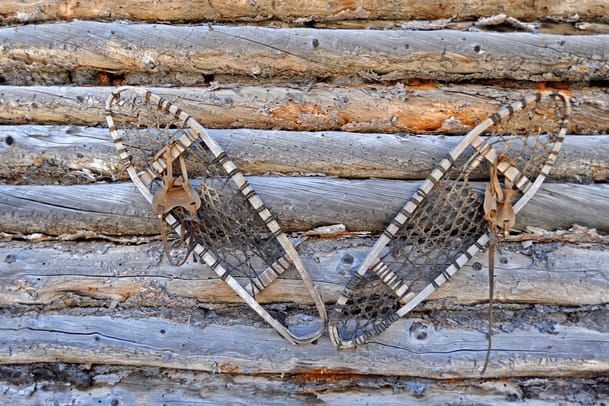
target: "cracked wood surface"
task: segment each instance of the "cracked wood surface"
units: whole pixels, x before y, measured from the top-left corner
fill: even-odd
[[[68,0],[4,0],[0,6],[0,24],[28,23],[62,19],[127,19],[149,21],[189,22],[212,21],[259,21],[276,20],[299,23],[325,21],[370,19],[389,20],[434,19],[450,19],[464,20],[504,13],[519,19],[530,20],[545,18],[564,20],[580,19],[585,20],[600,19],[608,15],[607,3],[600,0],[571,0],[558,2],[550,0],[527,2],[517,2],[468,0],[462,1],[453,0],[416,2],[405,0],[361,0],[356,2],[349,0],[341,0],[330,2],[319,0],[298,1],[292,0],[277,2],[269,0],[258,0],[254,2],[235,0],[175,0],[170,3],[162,3],[152,0],[99,0],[93,3]]]
[[[412,180],[424,179],[431,171],[463,137],[457,136],[446,137],[435,135],[410,136],[376,133],[317,132],[235,129],[231,130],[209,130],[210,135],[216,140],[244,173],[259,175],[271,173],[298,174],[322,174],[347,178],[382,178]],[[108,179],[120,174],[118,155],[106,128],[68,126],[8,125],[0,127],[0,179],[6,183],[27,184],[46,184],[58,182],[65,184],[86,183]],[[592,136],[567,136],[549,179],[573,182],[603,182],[609,180],[609,135]],[[469,178],[486,179],[489,175],[481,170]],[[189,173],[196,174],[196,168],[189,169]],[[128,179],[124,172],[120,179]]]
[[[149,204],[131,183],[59,186],[53,185],[26,185],[20,186],[0,185],[0,231],[25,234],[38,233],[56,235],[86,231],[112,235],[156,235],[158,231],[158,220],[154,215]],[[269,208],[273,211],[282,227],[287,231],[308,230],[318,226],[343,223],[349,231],[381,231],[403,204],[416,190],[420,182],[372,179],[366,180],[347,180],[328,177],[296,177],[250,176],[248,180]],[[567,183],[545,183],[536,195],[519,214],[516,228],[526,225],[548,229],[569,228],[574,224],[596,228],[601,231],[609,231],[609,184],[582,185]],[[485,184],[478,183],[477,187],[481,194]]]
[[[329,29],[208,26],[183,26],[75,21],[73,22],[0,28],[0,68],[5,83],[15,85],[31,84],[27,78],[37,77],[39,83],[44,74],[56,75],[55,82],[46,84],[60,84],[63,76],[66,85],[79,78],[75,71],[108,72],[116,77],[138,72],[155,73],[161,76],[169,72],[177,72],[181,75],[200,76],[199,84],[204,75],[227,75],[264,78],[287,78],[294,83],[298,78],[321,79],[351,75],[358,75],[382,81],[417,79],[452,81],[488,79],[503,79],[533,81],[583,81],[604,80],[609,74],[609,66],[605,63],[609,50],[609,35],[539,35],[528,33],[461,32],[450,30],[426,31],[392,30],[337,30]],[[172,85],[180,84],[172,79]]]
[[[450,328],[435,328],[434,324],[421,320],[399,320],[375,342],[359,347],[354,351],[337,351],[325,335],[314,345],[292,347],[270,329],[236,323],[228,325],[209,323],[198,325],[153,318],[143,320],[106,316],[77,316],[53,314],[15,317],[0,315],[0,364],[18,364],[40,362],[55,362],[150,366],[239,374],[302,374],[319,372],[409,376],[443,379],[458,378],[479,378],[481,364],[486,351],[486,334],[482,331],[463,329],[456,325]],[[609,368],[609,333],[576,326],[564,326],[556,324],[549,334],[534,328],[519,328],[510,332],[497,332],[494,336],[495,347],[486,378],[529,376],[562,377],[605,373]]]
[[[29,305],[59,305],[77,301],[78,297],[90,299],[99,306],[120,305],[132,307],[178,306],[195,308],[198,303],[241,303],[240,299],[206,265],[189,261],[181,267],[170,266],[164,257],[160,243],[151,243],[132,246],[98,242],[32,242],[13,241],[0,243],[0,306]],[[526,248],[517,243],[500,243],[497,253],[495,298],[497,302],[571,306],[603,304],[609,302],[606,293],[609,289],[609,252],[604,245],[594,244],[571,245],[560,243],[534,243]],[[359,266],[373,242],[373,238],[343,238],[339,239],[311,239],[300,244],[298,249],[314,281],[326,303],[333,305],[351,273]],[[446,284],[427,299],[435,309],[451,309],[458,305],[469,305],[486,302],[488,298],[487,252],[480,252]],[[300,282],[296,275],[288,274],[281,277],[256,298],[263,303],[279,302],[311,304],[310,296],[299,288]]]
[[[336,130],[359,132],[400,132],[422,134],[433,132],[447,134],[463,134],[505,104],[518,100],[538,89],[521,89],[476,85],[429,85],[411,86],[398,85],[389,86],[333,87],[326,84],[300,88],[273,86],[239,86],[196,88],[150,88],[151,91],[172,101],[188,112],[206,128],[225,128],[280,129],[313,131]],[[33,124],[104,125],[105,100],[115,87],[11,86],[0,86],[0,124]],[[588,87],[566,91],[572,98],[572,119],[568,130],[573,134],[593,134],[609,132],[609,94],[605,88]]]
[[[206,405],[231,404],[298,405],[307,406],[318,403],[326,403],[341,406],[349,406],[375,403],[390,406],[417,405],[445,405],[454,401],[455,393],[459,393],[459,400],[464,403],[482,405],[496,405],[506,401],[526,401],[527,405],[554,405],[556,401],[572,399],[574,393],[581,393],[593,399],[594,387],[604,387],[601,381],[588,380],[538,379],[499,380],[486,382],[475,380],[456,382],[438,382],[417,378],[387,378],[350,375],[318,374],[271,376],[236,375],[146,367],[146,368],[93,365],[89,368],[59,364],[59,366],[34,364],[30,366],[0,367],[0,373],[5,372],[8,382],[3,383],[0,375],[0,398],[8,404],[21,404],[25,394],[31,404],[107,404],[144,405],[169,404]],[[26,382],[11,377],[18,374],[36,377]],[[66,386],[55,385],[52,391],[46,390],[47,386],[58,381]]]

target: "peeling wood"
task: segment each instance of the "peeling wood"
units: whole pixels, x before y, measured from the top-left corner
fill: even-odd
[[[152,91],[173,101],[191,114],[205,127],[220,128],[281,129],[314,131],[335,130],[365,132],[446,133],[462,134],[505,104],[519,99],[536,90],[472,85],[418,85],[406,86],[399,84],[394,86],[335,87],[324,85],[300,88],[265,86],[237,86],[201,88],[151,88]],[[93,125],[104,124],[104,105],[113,87],[1,86],[0,91],[0,124],[46,124]],[[572,96],[573,112],[569,133],[578,134],[609,133],[609,94],[606,89],[590,87],[567,91]],[[539,89],[548,89],[547,84]]]
[[[245,173],[257,175],[275,173],[294,175],[303,174],[322,174],[347,178],[382,178],[412,180],[424,179],[431,171],[463,137],[448,137],[433,135],[407,136],[376,133],[313,132],[239,129],[229,130],[209,130],[210,134],[223,148],[240,169]],[[119,159],[107,129],[95,127],[18,125],[14,126],[0,126],[0,179],[5,182],[19,184],[45,184],[58,182],[62,184],[87,183],[111,179],[127,179],[127,175],[121,172]],[[558,159],[552,170],[550,179],[580,183],[609,181],[609,135],[594,136],[567,136]],[[489,175],[480,171],[474,175],[474,179],[485,179]],[[195,167],[188,173],[196,173]]]
[[[602,22],[574,21],[570,19],[548,19],[544,18],[527,20],[524,26],[516,27],[506,24],[495,26],[485,27],[478,25],[476,20],[460,20],[452,18],[422,20],[418,19],[412,20],[373,20],[367,19],[324,21],[311,21],[306,23],[307,27],[335,29],[375,29],[390,30],[394,29],[411,30],[423,30],[427,31],[436,30],[503,32],[514,32],[523,31],[526,25],[534,27],[534,32],[538,34],[573,35],[584,35],[609,34],[609,24]],[[277,26],[272,22],[257,22],[256,25],[265,26]],[[282,26],[299,27],[303,24],[293,23],[282,23]]]
[[[103,0],[92,3],[63,0],[5,0],[0,7],[0,23],[10,24],[72,19],[128,19],[146,21],[191,22],[210,21],[284,21],[296,23],[366,19],[395,20],[453,18],[457,20],[467,20],[502,13],[524,20],[540,19],[544,17],[559,20],[593,20],[605,18],[608,13],[606,2],[599,0],[565,1],[559,2],[548,0],[529,2],[515,2],[468,0],[414,2],[405,0],[394,1],[384,0],[377,1],[365,0],[356,2],[344,0],[330,2],[319,0],[274,2],[270,0],[258,0],[254,3],[235,0],[177,0],[168,5],[151,0]]]
[[[594,228],[584,227],[576,224],[568,229],[547,230],[533,226],[526,226],[524,230],[519,230],[517,234],[512,234],[503,240],[507,243],[512,242],[522,242],[525,246],[534,241],[540,243],[602,244],[609,244],[609,235],[600,233]],[[56,235],[51,235],[39,233],[33,233],[29,234],[0,232],[0,241],[6,242],[11,241],[26,241],[35,242],[58,241],[64,242],[69,241],[105,241],[120,244],[133,244],[137,245],[155,242],[163,240],[160,235],[133,236],[121,236],[109,235],[89,230],[81,230],[76,232]],[[299,237],[299,242],[301,237],[341,238],[368,237],[373,235],[369,232],[361,231],[347,231],[343,223],[317,227],[311,230],[296,233]]]
[[[162,306],[180,306],[193,308],[202,303],[241,303],[240,299],[204,264],[189,261],[181,267],[170,266],[164,256],[160,243],[127,246],[95,241],[84,243],[62,242],[34,243],[15,241],[0,243],[0,305],[7,307],[21,305],[48,305],[65,307],[81,298],[94,299],[99,306],[117,306],[135,308]],[[607,293],[609,289],[609,250],[606,245],[590,244],[580,246],[560,243],[537,243],[531,240],[525,249],[520,243],[501,243],[497,251],[495,301],[502,303],[537,304],[559,306],[578,306],[608,303]],[[300,244],[298,248],[309,271],[325,302],[330,305],[335,303],[349,276],[361,263],[375,239],[343,238],[339,239],[311,239]],[[488,296],[487,254],[483,252],[478,254],[447,283],[435,292],[428,300],[436,310],[487,302]],[[282,303],[312,304],[309,296],[299,288],[301,282],[293,274],[287,274],[276,281],[257,298],[262,303]]]
[[[28,185],[20,186],[0,185],[0,230],[9,233],[59,235],[87,230],[110,235],[149,235],[158,233],[158,223],[148,203],[138,192],[133,183],[63,186],[40,186]],[[346,180],[324,177],[253,177],[247,178],[270,209],[274,212],[282,226],[289,231],[308,230],[318,226],[343,223],[349,231],[381,231],[403,204],[415,191],[419,182],[388,180]],[[546,183],[536,195],[519,214],[516,227],[533,226],[549,229],[569,228],[574,224],[596,228],[600,231],[609,231],[609,184],[584,185],[557,183]],[[478,186],[481,194],[484,186],[481,182]]]
[[[85,70],[122,75],[131,72],[177,72],[181,74],[250,76],[287,78],[294,82],[298,77],[311,79],[371,73],[380,80],[427,79],[445,81],[457,81],[479,79],[504,79],[534,81],[581,81],[604,80],[609,74],[609,66],[605,63],[609,50],[609,35],[561,36],[520,33],[460,32],[449,30],[432,31],[378,30],[287,29],[241,26],[183,26],[75,21],[75,22],[0,28],[0,68],[5,84],[20,85],[24,83],[20,77],[24,74],[41,77],[46,73],[66,78],[73,77],[72,71]]]
[[[0,364],[15,364],[42,362],[72,362],[177,368],[219,373],[256,374],[274,373],[301,374],[320,372],[424,377],[440,379],[463,378],[479,378],[481,365],[486,351],[486,332],[460,329],[459,327],[436,329],[434,325],[420,320],[399,320],[376,341],[352,351],[337,352],[327,337],[322,337],[316,345],[290,346],[269,328],[240,325],[221,325],[210,323],[198,326],[158,319],[123,319],[112,317],[53,315],[40,314],[34,317],[26,316],[15,318],[0,315]],[[495,349],[486,377],[525,376],[565,377],[607,373],[609,369],[609,333],[573,326],[554,325],[551,335],[532,329],[517,329],[511,332],[497,332],[494,336]],[[425,325],[426,335],[416,334],[420,327]]]

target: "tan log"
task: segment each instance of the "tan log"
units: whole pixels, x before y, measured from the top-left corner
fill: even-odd
[[[431,132],[462,134],[505,104],[515,101],[536,90],[534,89],[518,89],[476,85],[364,86],[355,88],[318,85],[308,88],[298,88],[267,86],[236,86],[196,88],[150,88],[156,93],[169,99],[187,111],[205,127],[220,128],[286,129],[293,130],[330,130],[427,134]],[[29,123],[34,124],[105,125],[105,102],[114,87],[1,86],[0,91],[0,123],[7,124]],[[570,128],[572,134],[591,134],[609,132],[609,95],[599,88],[590,87],[566,92],[572,96],[573,112]]]
[[[423,2],[401,0],[397,1],[383,0],[379,1],[363,0],[357,2],[344,0],[330,2],[319,0],[309,0],[305,2],[290,0],[279,2],[268,0],[259,0],[255,2],[248,2],[236,0],[177,0],[170,3],[161,3],[151,0],[104,0],[92,2],[79,2],[72,0],[5,0],[0,6],[0,14],[6,23],[27,23],[61,19],[130,19],[148,21],[194,22],[203,21],[254,21],[277,20],[302,22],[313,21],[371,19],[388,20],[432,19],[453,18],[458,20],[471,19],[503,13],[519,19],[532,20],[550,17],[561,19],[571,19],[575,16],[585,20],[589,20],[607,17],[607,4],[603,0],[561,1],[544,0],[532,2],[506,2],[498,0],[483,1],[477,0],[459,1],[455,0],[443,1],[436,0]]]

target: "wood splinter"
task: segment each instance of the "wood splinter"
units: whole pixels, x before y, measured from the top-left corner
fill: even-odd
[[[514,29],[521,30],[528,32],[535,32],[537,28],[534,24],[525,23],[513,17],[507,15],[502,13],[496,15],[488,17],[483,17],[478,20],[475,25],[477,26],[484,27],[496,26],[498,25],[507,24],[514,28]]]

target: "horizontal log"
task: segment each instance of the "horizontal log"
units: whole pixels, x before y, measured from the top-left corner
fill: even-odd
[[[183,370],[165,370],[161,368],[139,368],[135,367],[52,363],[44,364],[5,366],[0,367],[0,389],[3,401],[9,404],[103,404],[115,402],[126,405],[143,404],[240,404],[251,403],[253,393],[258,401],[263,399],[265,404],[285,404],[288,398],[291,405],[309,405],[313,403],[327,403],[335,405],[383,404],[390,406],[428,404],[450,404],[457,395],[461,403],[487,405],[518,401],[539,405],[550,405],[557,402],[570,403],[571,399],[601,400],[606,392],[606,385],[602,378],[594,379],[587,378],[566,379],[554,378],[483,380],[477,379],[458,382],[425,380],[416,378],[405,378],[346,375],[313,374],[285,376],[261,376],[222,374]]]
[[[31,84],[30,77],[42,78],[47,73],[66,78],[65,84],[71,84],[77,76],[71,72],[82,70],[111,73],[120,76],[132,72],[178,72],[182,75],[224,75],[289,78],[327,78],[359,74],[378,80],[428,79],[446,81],[481,79],[505,79],[529,81],[580,81],[603,80],[609,75],[609,67],[605,62],[609,49],[609,35],[561,36],[518,33],[462,32],[447,30],[432,31],[382,30],[282,29],[260,27],[182,26],[75,21],[75,22],[0,28],[0,70],[6,84],[16,85]],[[55,79],[51,84],[61,84],[61,79]]]
[[[274,20],[302,22],[309,21],[330,21],[350,19],[376,19],[385,20],[430,19],[453,18],[458,20],[473,19],[483,16],[505,13],[517,18],[527,20],[549,17],[567,20],[576,15],[583,20],[592,20],[607,17],[607,4],[601,0],[590,0],[557,2],[549,0],[530,2],[505,2],[497,0],[487,1],[474,0],[456,1],[458,0],[417,2],[402,0],[395,1],[385,0],[376,1],[366,0],[356,2],[344,0],[330,2],[319,0],[310,0],[303,2],[292,0],[277,2],[269,0],[258,0],[254,2],[247,2],[236,0],[175,0],[171,4],[159,3],[153,0],[101,0],[93,3],[64,0],[4,0],[0,6],[0,23],[10,24],[39,22],[60,19],[127,19],[147,21],[195,22],[206,21],[259,21]]]
[[[0,306],[7,307],[21,305],[46,305],[63,307],[88,300],[94,305],[105,307],[139,308],[160,306],[180,306],[192,308],[202,303],[243,303],[206,265],[189,261],[181,267],[170,266],[164,256],[161,244],[155,243],[133,246],[91,241],[87,243],[0,241]],[[533,243],[525,249],[518,243],[502,243],[498,248],[495,275],[495,300],[502,303],[533,304],[568,306],[594,305],[607,303],[606,293],[609,289],[609,249],[607,245],[594,245],[580,246],[573,244],[549,243]],[[370,249],[374,239],[309,239],[298,246],[306,266],[326,303],[335,303],[349,276],[361,263]],[[478,254],[451,279],[428,299],[434,309],[450,309],[458,305],[469,305],[486,302],[488,298],[487,254],[483,252]],[[311,305],[311,297],[301,288],[302,282],[291,273],[283,276],[256,298],[262,303],[285,302]]]
[[[455,378],[478,378],[486,350],[486,333],[481,331],[463,329],[455,326],[440,329],[430,322],[422,320],[400,320],[374,342],[351,351],[337,351],[325,336],[315,345],[292,347],[270,329],[234,323],[227,325],[208,323],[196,327],[189,323],[162,319],[129,319],[107,316],[76,316],[60,314],[12,317],[3,314],[0,318],[0,364],[54,362],[148,366],[187,369],[219,373],[248,374],[326,374],[359,374],[405,376],[448,379]],[[557,324],[552,326],[550,335],[545,328],[518,328],[509,332],[498,331],[494,336],[494,349],[486,378],[515,376],[560,377],[606,374],[609,370],[609,333],[588,328]]]
[[[406,136],[377,133],[368,134],[336,132],[315,132],[239,129],[229,130],[209,130],[210,135],[221,145],[228,155],[244,173],[257,175],[275,173],[294,175],[311,173],[348,178],[382,178],[412,180],[424,179],[446,154],[462,140],[461,136],[445,137],[434,135]],[[0,179],[5,182],[23,184],[46,184],[58,182],[64,184],[86,183],[113,178],[127,180],[127,175],[120,172],[120,162],[107,128],[63,126],[17,125],[0,127]],[[592,136],[566,136],[557,162],[552,169],[550,180],[572,182],[603,182],[609,180],[609,135]],[[481,170],[469,177],[473,179],[485,179],[489,175]]]
[[[469,85],[439,85],[405,86],[399,85],[383,87],[335,87],[319,85],[301,89],[297,88],[265,86],[237,86],[201,88],[150,88],[154,92],[176,102],[206,127],[219,128],[287,129],[292,130],[335,130],[369,132],[443,133],[462,134],[505,104],[517,100],[535,89],[516,89]],[[93,125],[104,124],[105,101],[114,87],[0,86],[0,124],[42,124]],[[574,134],[609,133],[609,95],[600,88],[592,87],[569,91],[573,101],[573,114],[569,130]]]
[[[8,404],[102,404],[116,402],[127,405],[144,404],[148,405],[180,403],[191,405],[242,404],[285,404],[306,406],[315,403],[328,403],[336,405],[382,404],[390,406],[411,405],[448,404],[458,396],[461,402],[469,404],[501,404],[507,401],[525,400],[529,403],[551,399],[556,402],[569,403],[571,393],[581,393],[580,399],[602,399],[605,386],[601,380],[542,378],[531,380],[515,380],[452,382],[423,380],[415,378],[370,377],[364,376],[313,374],[286,376],[260,376],[220,374],[181,370],[167,371],[161,368],[135,368],[112,366],[85,366],[70,364],[36,364],[34,365],[0,367],[10,382],[0,383],[1,399]],[[29,381],[22,383],[11,383],[17,379],[12,376],[27,376]],[[53,391],[46,390],[52,385]]]
[[[148,202],[142,197],[133,184],[126,183],[61,186],[50,185],[42,186],[25,185],[21,186],[0,185],[0,230],[10,233],[59,235],[87,230],[110,235],[156,235],[158,231],[158,220],[154,215]],[[247,178],[287,231],[306,230],[322,225],[342,223],[351,231],[381,231],[407,200],[416,190],[419,183],[393,180],[343,180],[325,177],[254,177]],[[549,229],[568,228],[576,224],[604,231],[609,230],[609,184],[584,185],[557,183],[546,183],[536,195],[518,215],[517,226],[533,226]],[[484,186],[481,182],[478,186],[481,194]]]

